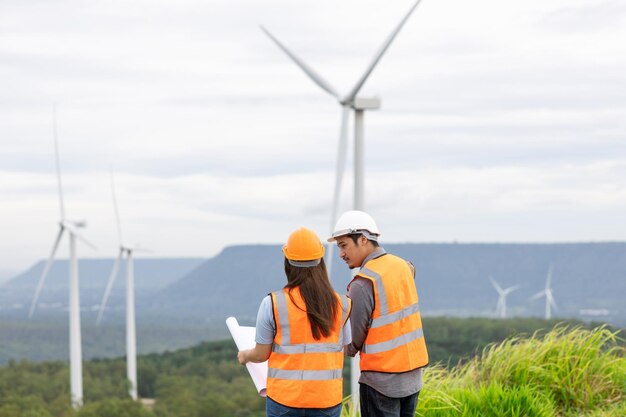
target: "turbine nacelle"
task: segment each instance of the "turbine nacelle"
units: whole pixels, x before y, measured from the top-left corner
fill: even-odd
[[[123,243],[119,245],[119,250],[124,252],[128,254],[135,253],[153,253],[153,250],[144,247],[137,243],[135,244]]]
[[[60,222],[61,232],[66,230],[72,235],[77,238],[92,249],[97,250],[96,246],[90,242],[79,233],[77,229],[86,227],[86,221],[70,221],[64,220]]]
[[[381,99],[377,97],[357,97],[350,102],[342,102],[342,105],[348,105],[355,110],[378,110],[381,106]]]
[[[59,223],[61,227],[66,228],[86,228],[88,223],[84,220],[76,221],[65,220],[63,220]]]
[[[136,247],[136,245],[129,244],[125,243],[121,243],[119,247],[120,251],[126,252],[127,253],[131,253],[135,251]]]
[[[504,289],[489,275],[489,279],[493,287],[498,292],[499,296],[496,309],[496,316],[502,318],[506,318],[506,297],[512,292],[520,287],[519,285],[515,285]]]

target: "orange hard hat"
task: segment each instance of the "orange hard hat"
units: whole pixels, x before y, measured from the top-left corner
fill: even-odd
[[[303,267],[315,266],[319,264],[320,260],[324,255],[324,247],[319,238],[312,230],[302,227],[292,232],[283,248],[283,253],[292,265]]]

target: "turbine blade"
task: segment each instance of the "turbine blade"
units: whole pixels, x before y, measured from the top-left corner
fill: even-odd
[[[552,276],[553,270],[553,264],[550,264],[548,271],[546,282],[546,289],[549,289],[551,285]]]
[[[122,234],[121,225],[118,207],[116,195],[114,177],[113,173],[113,169],[114,168],[110,167],[110,173],[111,187],[113,202],[117,228],[119,244],[121,245],[123,241]]]
[[[503,290],[502,289],[498,284],[492,277],[493,276],[489,276],[489,280],[490,280],[492,285],[496,290],[499,294],[502,294]]]
[[[97,250],[97,247],[89,241],[82,236],[81,234],[77,234],[75,233],[74,235],[85,244],[94,250]]]
[[[343,101],[348,103],[352,102],[373,70],[393,41],[408,19],[422,0],[417,0],[395,29],[383,44],[366,70],[350,92]]]
[[[61,217],[61,221],[65,221],[65,217],[64,200],[63,195],[61,178],[60,161],[58,141],[57,122],[56,103],[53,108],[53,134],[55,150],[55,157],[58,186],[60,206]]]
[[[342,105],[342,115],[336,164],[335,175],[335,181],[331,214],[331,235],[335,225],[339,208],[341,193],[341,189],[347,154],[348,121],[350,114],[350,107],[347,105]],[[335,245],[328,245],[327,271],[329,278],[331,275],[333,250]]]
[[[80,234],[74,226],[66,223],[64,227],[68,230],[69,234],[70,233],[80,240],[85,244],[91,248],[95,250],[97,250],[97,248],[90,242]]]
[[[347,156],[348,125],[348,121],[351,111],[349,106],[345,105],[342,108],[342,115],[337,155],[335,174],[335,181],[333,197],[333,203],[331,215],[331,227],[332,229],[335,225],[339,208],[343,176],[345,168]]]
[[[36,308],[39,296],[42,289],[48,273],[52,265],[54,260],[54,256],[58,248],[64,229],[62,225],[54,242],[52,250],[44,268],[41,276],[36,287],[35,293],[32,301],[30,306],[28,318],[32,318],[35,308]]]
[[[123,250],[121,247],[119,253],[114,263],[112,271],[106,286],[104,295],[100,304],[96,325],[99,326],[101,322],[105,307],[111,292],[112,286],[118,274],[119,264],[123,255]]]
[[[261,30],[284,52],[313,80],[318,86],[339,100],[340,96],[338,92],[325,80],[317,73],[303,61],[294,54],[275,37],[264,27],[260,26]]]
[[[537,293],[528,299],[531,300],[535,300],[542,297],[546,294],[545,290],[543,290],[538,293]]]
[[[503,290],[504,294],[507,295],[516,290],[520,288],[520,285],[516,285],[509,287]]]

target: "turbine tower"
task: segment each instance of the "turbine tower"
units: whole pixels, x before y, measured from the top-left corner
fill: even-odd
[[[283,50],[308,76],[318,86],[336,99],[341,106],[342,110],[333,200],[330,223],[331,234],[337,218],[343,174],[347,150],[348,120],[353,109],[355,113],[354,140],[354,198],[353,209],[358,210],[365,210],[364,195],[364,111],[379,109],[381,103],[379,98],[375,97],[371,98],[357,97],[360,90],[382,57],[413,12],[422,0],[417,0],[382,45],[365,71],[348,93],[344,97],[333,87],[308,65],[294,54],[266,29],[262,25],[261,28],[279,48]],[[358,358],[354,356],[351,360],[351,393],[353,401],[352,416],[356,414],[358,403],[358,380],[360,372]],[[334,245],[328,245],[326,265],[329,277],[331,274],[332,256]]]
[[[364,210],[364,114],[364,110],[374,110],[380,108],[381,100],[376,97],[358,97],[358,93],[382,57],[413,12],[422,0],[417,0],[382,45],[363,74],[349,92],[343,96],[328,82],[323,78],[307,64],[293,53],[263,26],[260,27],[274,43],[282,50],[308,75],[310,79],[322,89],[335,98],[342,107],[342,111],[336,168],[335,182],[330,223],[331,233],[337,218],[341,192],[341,188],[347,153],[348,120],[353,109],[355,113],[354,140],[354,200],[353,209],[358,210]],[[331,272],[333,245],[328,245],[326,265],[330,277]]]
[[[494,288],[498,292],[499,296],[496,309],[496,317],[502,318],[506,318],[506,297],[513,291],[519,288],[519,284],[505,289],[502,289],[500,285],[490,276],[489,278]]]
[[[552,291],[551,284],[553,269],[553,264],[550,264],[547,275],[545,288],[531,297],[530,300],[534,300],[545,296],[546,301],[545,308],[545,319],[550,320],[552,316],[551,313],[551,308],[558,310]]]
[[[129,395],[136,401],[138,397],[137,390],[136,342],[135,298],[134,293],[134,275],[133,252],[139,250],[131,245],[123,243],[120,218],[117,202],[113,172],[112,169],[110,174],[113,202],[119,241],[119,251],[106,287],[105,292],[101,301],[96,323],[98,327],[102,320],[103,315],[113,284],[118,274],[119,269],[119,265],[124,255],[127,257],[126,270],[126,347],[127,369],[127,378],[130,384],[129,391]]]
[[[69,274],[69,328],[70,364],[71,404],[76,409],[80,408],[83,403],[82,358],[79,288],[78,264],[76,248],[76,241],[79,240],[94,249],[96,248],[79,233],[77,229],[86,227],[85,221],[71,221],[66,219],[65,214],[61,177],[56,115],[56,108],[55,106],[53,120],[53,130],[55,150],[57,179],[61,217],[59,224],[59,231],[54,242],[52,250],[38,282],[30,308],[28,318],[32,318],[37,305],[40,293],[43,287],[63,235],[67,230],[70,245]]]

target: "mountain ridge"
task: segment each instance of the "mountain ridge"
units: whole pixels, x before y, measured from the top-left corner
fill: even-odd
[[[626,309],[622,300],[626,294],[626,242],[573,242],[565,243],[392,243],[382,245],[388,252],[412,261],[416,268],[416,281],[423,315],[477,316],[493,316],[498,296],[487,278],[491,276],[503,287],[521,285],[520,289],[511,293],[507,300],[509,316],[543,316],[544,300],[529,301],[529,297],[543,289],[549,266],[553,265],[553,293],[559,308],[554,312],[557,317],[626,322]],[[281,288],[285,283],[281,245],[230,245],[212,258],[198,259],[184,268],[173,268],[167,259],[153,258],[136,259],[137,301],[138,312],[150,312],[151,316],[187,317],[202,321],[219,320],[232,314],[253,322],[260,301],[268,292]],[[81,268],[81,292],[94,293],[80,301],[84,309],[99,303],[113,260],[99,260],[105,279],[84,278]],[[9,289],[22,288],[24,301],[30,302],[37,277],[27,280],[22,274],[0,287],[0,308]],[[332,264],[331,282],[336,290],[343,293],[351,277],[349,270],[335,252]],[[67,277],[60,274],[57,288],[52,284],[42,291],[42,302],[49,302],[56,297],[57,304],[67,298]],[[147,281],[140,266],[141,261],[160,265],[160,273],[176,270],[177,276],[173,273],[142,288]],[[120,271],[111,300],[111,308],[122,312],[124,306],[124,271]]]

